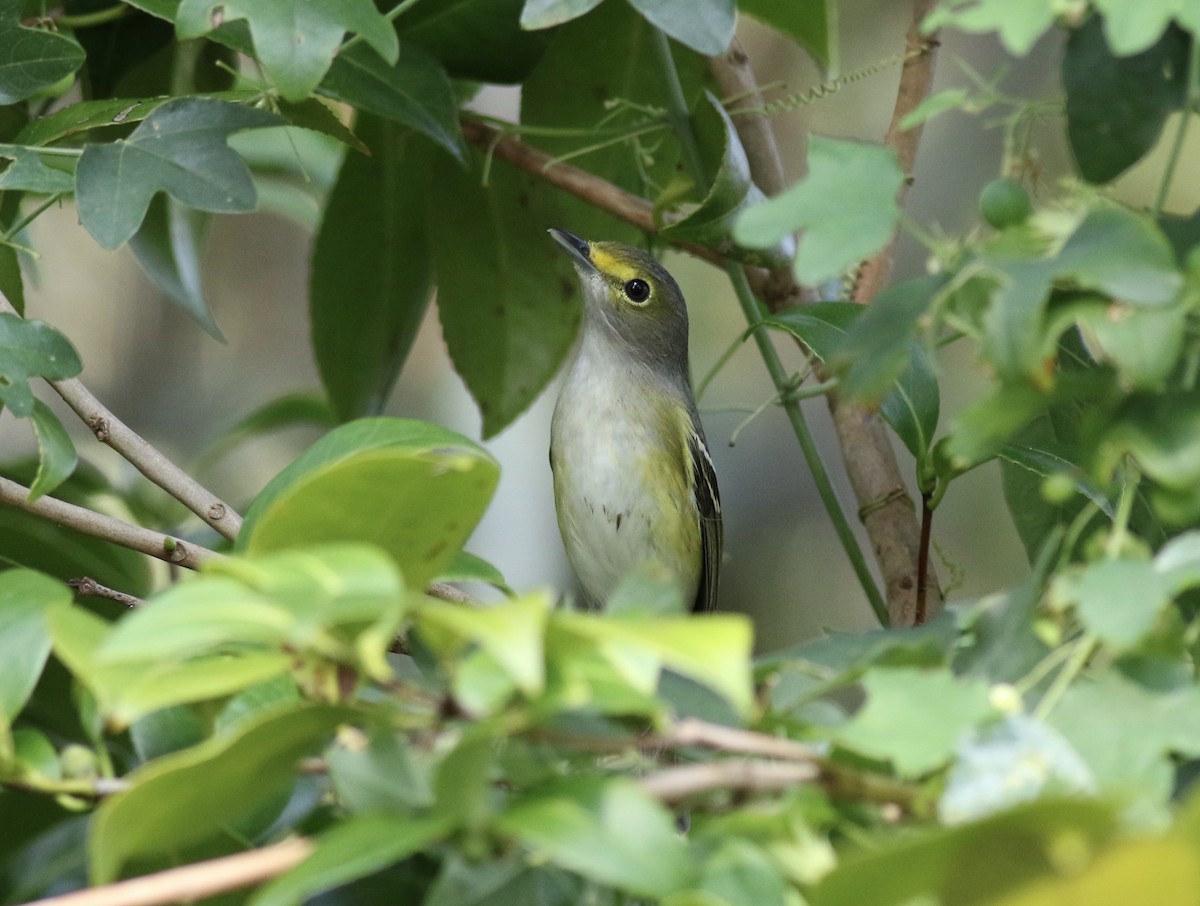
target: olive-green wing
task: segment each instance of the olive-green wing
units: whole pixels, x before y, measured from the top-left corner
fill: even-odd
[[[715,471],[702,431],[697,424],[689,434],[689,450],[692,461],[692,473],[694,477],[696,504],[699,512],[702,561],[701,575],[696,599],[692,606],[695,613],[715,610],[723,545],[723,527],[718,486]]]

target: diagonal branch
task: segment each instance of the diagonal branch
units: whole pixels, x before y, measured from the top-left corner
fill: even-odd
[[[78,379],[47,382],[91,430],[97,439],[115,450],[151,481],[168,493],[227,539],[233,540],[241,529],[242,518],[231,506],[213,495],[148,442],[109,411]],[[18,314],[5,297],[0,293],[0,312]]]
[[[293,838],[262,848],[183,866],[94,888],[81,890],[36,901],[29,906],[157,906],[161,904],[192,903],[219,894],[252,886],[271,879],[298,865],[312,853],[315,844],[305,838]]]
[[[11,506],[83,534],[113,543],[186,568],[195,569],[204,563],[223,556],[203,546],[183,541],[173,536],[146,529],[49,496],[44,496],[29,502],[29,488],[5,478],[0,478],[0,503]]]

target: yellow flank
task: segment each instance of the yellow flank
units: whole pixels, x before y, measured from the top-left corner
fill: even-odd
[[[593,243],[590,249],[590,257],[593,264],[599,271],[607,275],[614,277],[620,281],[625,282],[640,276],[639,271],[624,260]]]

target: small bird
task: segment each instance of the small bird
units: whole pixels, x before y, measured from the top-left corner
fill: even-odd
[[[690,385],[688,358],[688,318],[684,298],[674,278],[655,260],[641,249],[614,242],[589,242],[563,230],[551,229],[549,234],[569,252],[582,285],[585,307],[582,339],[561,390],[552,420],[550,456],[558,521],[568,557],[590,606],[602,606],[622,579],[645,564],[658,563],[677,579],[694,611],[709,611],[715,606],[723,538],[718,485]]]

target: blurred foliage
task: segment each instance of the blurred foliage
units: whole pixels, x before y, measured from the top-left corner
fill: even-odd
[[[929,97],[904,123],[983,114],[1000,129],[1005,160],[980,188],[980,224],[952,236],[906,221],[895,199],[905,177],[888,147],[815,135],[806,179],[769,202],[754,185],[730,110],[742,100],[715,98],[703,55],[726,47],[738,12],[735,0],[430,0],[409,4],[131,0],[127,4],[0,2],[0,293],[22,309],[26,226],[55,200],[74,195],[82,226],[106,249],[127,244],[168,298],[217,336],[198,267],[213,215],[269,206],[315,229],[308,313],[322,390],[265,401],[212,450],[301,422],[326,432],[257,495],[233,551],[196,576],[168,582],[140,556],[5,506],[0,522],[0,813],[22,818],[0,823],[0,902],[11,903],[308,836],[316,850],[293,870],[222,900],[260,904],[381,902],[566,904],[658,901],[672,905],[1194,903],[1200,900],[1200,812],[1191,785],[1200,761],[1197,604],[1200,586],[1200,218],[1162,211],[1200,95],[1197,15],[1168,0],[1060,4],[943,0],[924,25],[993,34],[1018,57],[1049,33],[1062,33],[1062,99],[1013,98],[982,76]],[[434,291],[450,355],[495,435],[542,393],[570,350],[579,321],[575,280],[542,231],[561,223],[638,241],[636,233],[466,143],[460,124],[479,82],[522,85],[521,122],[492,124],[651,202],[664,237],[703,245],[736,260],[790,265],[801,282],[837,281],[904,227],[928,248],[929,275],[889,287],[866,307],[833,297],[751,325],[789,333],[824,363],[825,387],[877,407],[916,462],[915,483],[932,513],[966,470],[999,459],[1011,514],[1032,562],[1023,581],[983,600],[955,602],[923,627],[828,636],[754,660],[752,624],[739,614],[685,616],[676,590],[650,574],[631,576],[605,613],[581,613],[550,593],[509,590],[500,571],[462,549],[496,489],[498,466],[474,441],[432,424],[379,417]],[[32,394],[39,380],[72,379],[83,363],[53,326],[0,313],[0,401],[37,432],[38,458],[6,469],[12,479],[96,512],[183,531],[179,513],[82,467],[54,412]],[[834,0],[744,0],[743,9],[831,68],[838,51]],[[942,424],[939,355],[948,344],[969,344],[992,378],[988,393]],[[1164,140],[1170,145],[1156,201],[1142,210],[1114,202],[1106,186]],[[1079,178],[1041,185],[1031,124],[1045,120],[1068,138]],[[429,584],[445,579],[489,582],[507,595],[489,607],[428,596]],[[71,593],[62,580],[84,574],[146,600],[133,610]],[[709,184],[679,175],[691,139]],[[669,111],[674,79],[691,116],[689,131]]]

